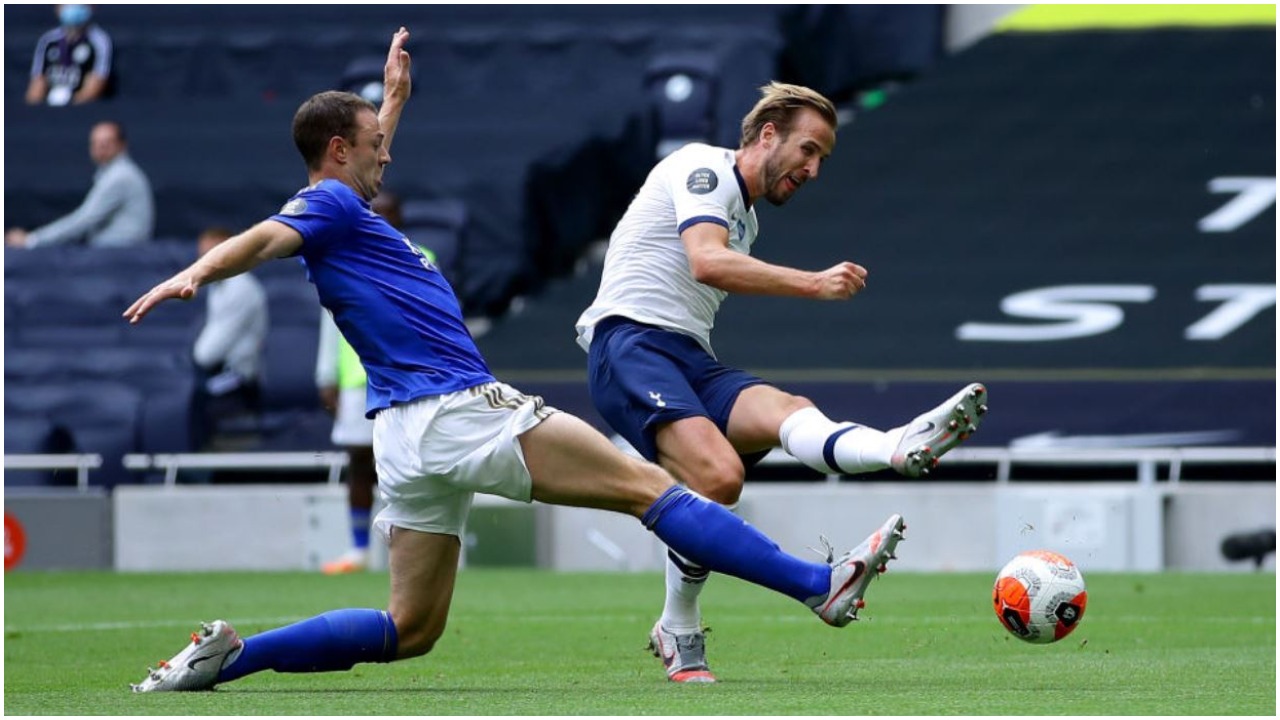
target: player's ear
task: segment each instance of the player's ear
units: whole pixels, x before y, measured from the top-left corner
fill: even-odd
[[[771,148],[778,138],[777,126],[772,122],[767,122],[761,128],[759,136],[759,141],[765,149]]]
[[[334,136],[329,139],[328,151],[329,155],[335,160],[340,163],[347,162],[350,147],[345,138],[341,136]]]

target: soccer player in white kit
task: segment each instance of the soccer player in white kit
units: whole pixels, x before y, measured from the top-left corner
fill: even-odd
[[[717,362],[709,339],[716,312],[729,292],[829,300],[847,300],[865,287],[867,269],[848,260],[816,273],[770,264],[749,256],[759,228],[753,203],[761,198],[781,206],[805,183],[816,178],[835,145],[836,110],[829,100],[808,88],[774,82],[762,88],[762,98],[743,120],[740,146],[737,150],[694,143],[673,152],[653,169],[611,236],[598,296],[577,321],[578,341],[589,353],[589,378],[594,405],[604,418],[647,459],[658,462],[684,484],[709,499],[731,506],[739,500],[747,467],[778,446],[821,473],[863,473],[891,467],[909,478],[928,474],[940,457],[975,432],[986,409],[986,388],[975,382],[905,425],[885,431],[855,423],[830,421],[809,399],[788,393],[761,379]],[[669,550],[666,604],[650,635],[650,649],[664,661],[669,679],[675,682],[715,682],[707,664],[698,598],[708,571]]]

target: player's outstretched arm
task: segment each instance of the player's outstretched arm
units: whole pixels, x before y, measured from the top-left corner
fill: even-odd
[[[136,324],[157,304],[170,299],[191,300],[201,286],[245,272],[267,260],[292,255],[302,246],[302,237],[297,231],[285,224],[272,220],[266,220],[218,245],[187,268],[154,287],[138,299],[122,315],[131,324]]]
[[[409,37],[407,29],[401,27],[393,36],[384,70],[384,97],[379,113],[380,127],[384,135],[383,147],[389,151],[403,108],[411,93],[411,59],[409,53],[403,48]]]
[[[846,261],[821,271],[813,272],[767,263],[730,248],[728,230],[715,223],[699,223],[688,228],[681,234],[694,278],[699,282],[730,293],[793,297],[827,300],[845,300],[865,288],[867,272],[862,266]]]

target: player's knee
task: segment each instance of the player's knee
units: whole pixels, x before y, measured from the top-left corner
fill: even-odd
[[[816,406],[811,400],[806,397],[798,395],[788,395],[783,402],[781,416],[788,417],[794,413],[807,408]]]
[[[735,480],[730,478],[720,477],[707,486],[705,490],[698,491],[706,498],[723,505],[731,506],[738,504],[743,487],[743,481],[739,478]]]
[[[444,628],[444,623],[436,623],[417,620],[411,617],[393,617],[395,622],[398,640],[397,653],[397,659],[405,659],[428,654],[443,634]]]
[[[695,471],[686,472],[689,478],[680,478],[686,485],[704,497],[721,504],[732,505],[738,502],[742,489],[745,470],[736,455],[717,463],[708,461],[700,462]],[[634,494],[633,500],[636,517],[641,516],[659,496],[676,482],[676,478],[664,468],[652,463],[637,460],[631,465],[632,477],[629,487]]]
[[[733,505],[739,501],[745,477],[745,469],[740,459],[735,454],[723,457],[705,457],[693,468],[687,470],[686,484],[703,496],[722,505]]]

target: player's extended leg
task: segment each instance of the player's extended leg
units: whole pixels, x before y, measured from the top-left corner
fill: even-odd
[[[397,527],[392,530],[389,551],[391,590],[389,612],[395,624],[398,637],[397,660],[429,653],[444,631],[456,581],[461,545],[458,535],[420,532]]]
[[[389,662],[428,653],[443,632],[456,578],[460,547],[457,536],[394,528],[390,545],[391,587],[390,611],[353,608],[333,611],[241,640],[230,624],[220,620],[203,626],[185,650],[149,673],[143,681],[131,687],[137,692],[205,690],[266,669],[289,674],[346,670],[361,662]]]
[[[828,563],[810,563],[785,553],[771,539],[720,505],[680,488],[661,467],[628,457],[584,421],[558,412],[519,437],[525,461],[532,478],[532,498],[549,503],[614,510],[635,515],[671,549],[711,571],[725,573],[774,590],[805,603],[831,625],[846,625],[870,578],[891,558],[902,531],[901,518],[896,516],[856,550]]]
[[[650,650],[663,661],[669,680],[680,683],[701,683],[716,682],[706,658],[706,639],[698,600],[710,575],[708,570],[669,549],[665,569],[665,596],[662,614],[649,633]],[[742,459],[712,420],[704,416],[693,416],[660,425],[654,434],[659,464],[687,487],[707,498],[733,508],[740,497],[745,473]]]
[[[781,423],[778,432],[782,447],[801,462],[821,472],[854,474],[875,471],[890,467],[908,477],[926,476],[938,463],[938,459],[976,432],[987,410],[987,391],[984,385],[973,382],[934,408],[921,414],[905,425],[884,432],[857,423],[832,421],[814,406],[805,407],[787,416]]]
[[[676,485],[670,475],[655,464],[628,457],[585,422],[564,413],[556,413],[520,437],[524,457],[532,479],[532,498],[547,503],[612,510],[638,517],[674,551],[711,570],[737,576],[802,600],[827,592],[829,569],[824,565],[806,562],[783,553],[774,542],[718,504],[697,496]]]

